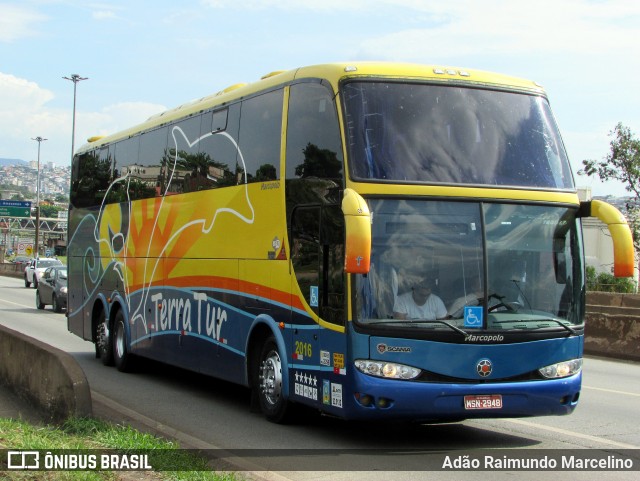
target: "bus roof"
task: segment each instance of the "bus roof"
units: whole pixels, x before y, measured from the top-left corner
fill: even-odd
[[[484,71],[437,65],[427,65],[379,62],[345,62],[310,66],[284,71],[276,71],[266,74],[258,81],[251,83],[240,83],[232,85],[214,94],[182,104],[177,107],[152,116],[144,122],[108,136],[95,136],[88,139],[88,143],[79,148],[77,152],[84,152],[118,140],[125,139],[133,135],[156,128],[179,119],[185,118],[202,111],[224,105],[255,93],[289,83],[296,79],[311,78],[319,78],[327,80],[337,92],[339,82],[347,79],[362,78],[381,78],[463,84],[516,90],[541,95],[545,94],[543,88],[533,81]]]

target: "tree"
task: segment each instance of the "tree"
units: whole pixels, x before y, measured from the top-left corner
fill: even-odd
[[[625,214],[632,231],[636,251],[640,251],[640,139],[636,138],[629,128],[619,122],[609,134],[613,138],[610,143],[610,152],[601,160],[582,160],[583,169],[578,172],[580,175],[595,176],[603,181],[614,180],[622,182],[633,199],[626,204]]]

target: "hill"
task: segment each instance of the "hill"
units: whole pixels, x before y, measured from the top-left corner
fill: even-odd
[[[0,166],[6,166],[21,165],[25,165],[29,164],[25,161],[20,159],[12,159],[0,158]]]

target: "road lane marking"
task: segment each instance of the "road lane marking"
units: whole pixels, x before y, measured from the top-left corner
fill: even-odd
[[[621,391],[602,388],[593,387],[589,386],[584,386],[583,384],[582,389],[587,389],[605,392],[617,394],[619,394],[631,396],[640,397],[640,393],[634,393]]]
[[[28,308],[33,306],[29,305],[26,305],[17,303],[3,299],[0,299],[0,302],[2,302],[10,304],[17,306],[23,307],[27,307]]]
[[[549,431],[567,436],[578,438],[602,444],[605,444],[624,449],[640,449],[640,446],[633,445],[610,440],[598,437],[576,432],[554,427],[522,420],[518,419],[502,419],[502,421],[525,426],[535,429],[540,429]]]

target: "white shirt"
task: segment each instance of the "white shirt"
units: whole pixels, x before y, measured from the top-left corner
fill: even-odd
[[[413,299],[412,292],[408,292],[398,297],[394,306],[393,311],[402,314],[407,314],[407,319],[435,320],[439,318],[445,318],[447,315],[447,310],[442,300],[437,296],[433,294],[430,294],[426,301],[422,306],[418,306]]]

